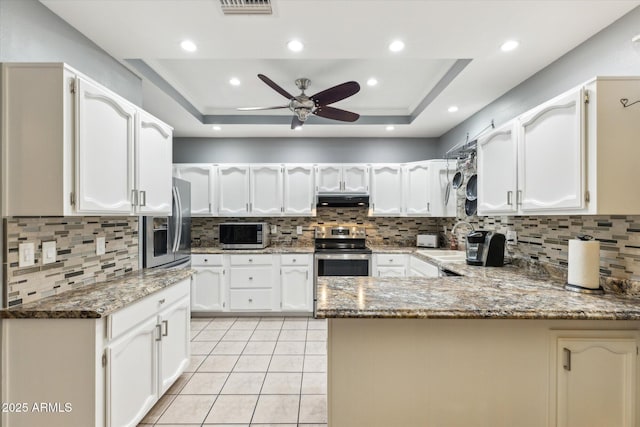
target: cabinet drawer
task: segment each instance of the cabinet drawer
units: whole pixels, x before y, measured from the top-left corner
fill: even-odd
[[[281,265],[288,265],[292,266],[299,265],[310,265],[310,256],[307,254],[282,254],[281,257]]]
[[[237,265],[272,265],[272,255],[230,255],[230,263],[232,266]]]
[[[406,263],[406,256],[403,254],[377,254],[376,259],[377,265],[382,266],[404,266]]]
[[[230,290],[230,310],[272,310],[272,305],[271,301],[272,291],[267,289],[245,289],[241,290]]]
[[[230,276],[229,283],[231,288],[271,288],[273,283],[272,276],[273,270],[270,265],[269,267],[247,268],[243,268],[239,267],[230,269]]]
[[[191,262],[193,266],[223,266],[223,254],[191,254]]]
[[[182,298],[189,295],[190,287],[190,279],[186,279],[174,285],[152,294],[108,316],[107,321],[107,339],[111,339],[115,338],[149,318],[157,315],[158,311],[163,308],[168,306]]]

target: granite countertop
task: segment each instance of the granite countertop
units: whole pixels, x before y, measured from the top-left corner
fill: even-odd
[[[194,272],[190,268],[178,267],[171,269],[149,270],[140,270],[106,282],[86,286],[68,291],[36,301],[7,309],[0,310],[0,318],[11,318],[100,318],[108,315],[155,292],[177,283],[191,276]]]
[[[192,247],[191,252],[193,254],[276,254],[299,253],[314,253],[314,246],[269,246],[263,249],[223,249],[219,247]]]
[[[603,295],[588,295],[565,290],[561,279],[550,276],[544,271],[523,269],[508,265],[501,267],[483,267],[469,266],[464,262],[437,262],[431,257],[415,253],[416,248],[395,248],[396,253],[412,253],[420,258],[462,275],[436,278],[418,277],[392,278],[360,277],[318,277],[316,318],[401,318],[498,319],[573,319],[596,320],[640,320],[640,297],[607,293]],[[389,248],[379,247],[374,252],[394,253]]]

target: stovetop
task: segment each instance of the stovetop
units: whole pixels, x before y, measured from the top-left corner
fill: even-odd
[[[366,245],[366,233],[364,227],[352,226],[346,226],[326,227],[316,227],[314,244],[316,253],[344,253],[367,254],[373,252]]]

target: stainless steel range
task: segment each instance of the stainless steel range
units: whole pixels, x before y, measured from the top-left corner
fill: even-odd
[[[327,276],[369,276],[371,272],[371,249],[366,247],[366,232],[364,227],[350,226],[339,226],[335,227],[316,227],[315,231],[314,276],[314,306],[316,299],[315,290],[318,277]]]

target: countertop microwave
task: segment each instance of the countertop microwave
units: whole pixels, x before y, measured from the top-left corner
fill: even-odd
[[[219,238],[221,249],[261,249],[269,246],[270,240],[268,223],[264,222],[249,223],[248,222],[236,223],[219,223]]]

